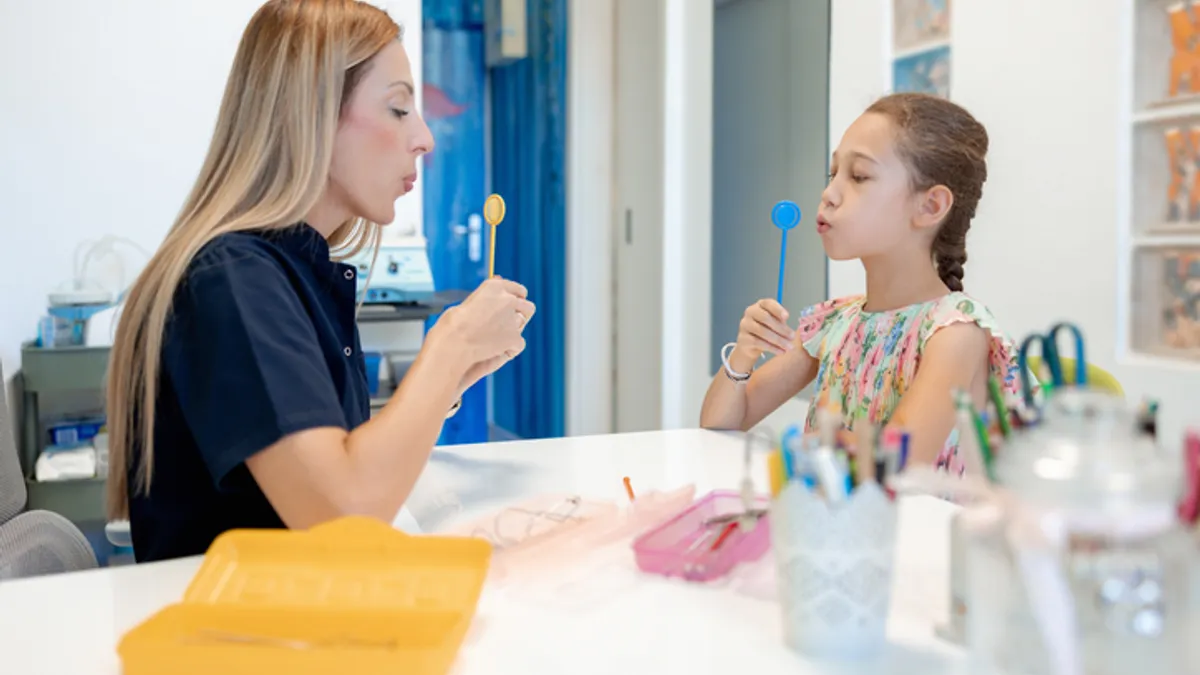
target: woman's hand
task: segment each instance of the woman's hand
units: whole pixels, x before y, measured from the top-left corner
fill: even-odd
[[[731,367],[744,372],[749,370],[765,351],[777,355],[792,351],[795,332],[787,326],[788,312],[773,299],[763,299],[748,307],[741,320],[735,348],[730,358]]]
[[[436,342],[445,342],[453,346],[466,365],[460,388],[460,393],[499,368],[524,350],[525,344],[522,332],[537,308],[527,298],[527,290],[518,283],[495,277],[486,281],[459,305],[446,311],[430,332],[429,338]]]

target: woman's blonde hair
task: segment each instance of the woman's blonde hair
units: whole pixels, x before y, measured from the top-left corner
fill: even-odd
[[[128,468],[137,461],[137,489],[149,492],[154,464],[154,424],[164,330],[177,288],[195,255],[216,237],[231,232],[285,228],[304,220],[327,187],[339,114],[375,54],[402,35],[400,28],[383,10],[358,0],[270,0],[257,11],[244,31],[227,82],[211,144],[195,185],[165,239],[128,293],[117,329],[108,370],[107,415],[110,449],[107,502],[110,519],[128,518]],[[328,240],[335,256],[344,258],[379,242],[379,225],[355,217],[338,228]]]

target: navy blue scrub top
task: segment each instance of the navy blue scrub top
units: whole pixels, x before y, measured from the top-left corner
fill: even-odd
[[[203,554],[218,535],[233,528],[281,528],[285,526],[244,464],[246,459],[292,433],[316,427],[355,428],[370,417],[369,396],[356,320],[356,268],[331,261],[327,241],[311,227],[301,224],[282,231],[224,234],[204,247],[191,264],[175,295],[173,309],[165,331],[155,421],[154,469],[149,494],[136,493],[136,461],[130,467],[130,521],[135,557],[140,562]]]

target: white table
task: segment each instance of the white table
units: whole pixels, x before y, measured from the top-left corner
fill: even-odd
[[[891,647],[878,661],[848,665],[816,663],[790,652],[782,643],[779,606],[721,587],[703,587],[636,573],[631,554],[620,559],[593,583],[604,590],[597,602],[581,605],[514,587],[487,587],[456,667],[457,673],[735,673],[960,673],[966,664],[963,651],[934,637],[934,624],[945,619],[947,602],[948,520],[955,507],[930,498],[917,497],[903,500],[893,608],[888,630]],[[669,489],[695,482],[698,495],[717,488],[736,488],[741,478],[743,443],[730,435],[692,430],[463,446],[437,453],[428,470],[464,497],[463,519],[530,496],[568,492],[596,498],[623,499],[622,476],[630,476],[635,489]],[[122,634],[160,608],[179,599],[198,566],[199,558],[0,583],[0,670],[17,674],[120,673],[115,647]],[[755,456],[756,476],[765,476],[764,457]]]

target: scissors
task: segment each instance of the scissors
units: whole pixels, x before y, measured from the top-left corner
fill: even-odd
[[[1022,343],[1019,351],[1018,360],[1023,397],[1026,405],[1031,408],[1036,408],[1034,397],[1035,382],[1028,365],[1029,350],[1035,343],[1039,344],[1043,361],[1049,370],[1051,381],[1051,388],[1059,388],[1065,386],[1065,378],[1058,346],[1058,333],[1062,330],[1067,330],[1073,335],[1076,361],[1075,372],[1075,386],[1083,387],[1087,385],[1087,366],[1083,336],[1079,328],[1074,324],[1063,322],[1055,325],[1045,334],[1030,334]]]

